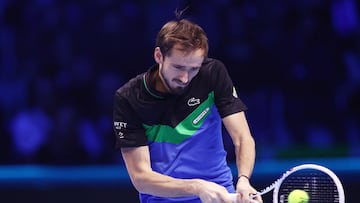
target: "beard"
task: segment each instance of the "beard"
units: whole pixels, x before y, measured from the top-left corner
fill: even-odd
[[[160,73],[160,77],[162,81],[163,82],[165,87],[169,90],[169,93],[176,95],[180,95],[184,92],[187,87],[188,86],[183,86],[173,87],[170,85],[171,83],[172,82],[168,79],[164,77],[163,71],[161,68],[159,72]],[[173,80],[175,80],[174,78]]]
[[[187,87],[175,87],[177,88],[172,88],[171,90],[173,94],[178,95],[180,95],[184,93],[186,88]]]

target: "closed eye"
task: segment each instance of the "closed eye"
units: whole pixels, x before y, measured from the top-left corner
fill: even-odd
[[[176,64],[172,65],[174,68],[180,71],[194,72],[198,72],[200,68],[201,67],[189,67],[178,65],[174,65]]]
[[[180,70],[184,70],[187,68],[185,66],[177,65],[173,65],[174,68]]]
[[[196,72],[197,71],[201,68],[199,67],[192,67],[191,70],[192,71]]]

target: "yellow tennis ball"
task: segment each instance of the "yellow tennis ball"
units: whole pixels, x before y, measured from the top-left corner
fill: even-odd
[[[288,203],[308,203],[309,199],[309,196],[307,192],[303,190],[297,189],[290,192],[290,194],[288,196]]]

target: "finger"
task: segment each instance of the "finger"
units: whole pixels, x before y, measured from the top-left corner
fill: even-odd
[[[263,198],[259,195],[255,195],[257,196],[252,196],[251,199],[261,203],[263,202],[262,199]]]

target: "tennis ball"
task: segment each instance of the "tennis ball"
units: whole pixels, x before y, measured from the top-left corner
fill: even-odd
[[[309,199],[309,196],[307,192],[303,190],[297,189],[290,192],[290,194],[288,196],[288,203],[308,203]]]

